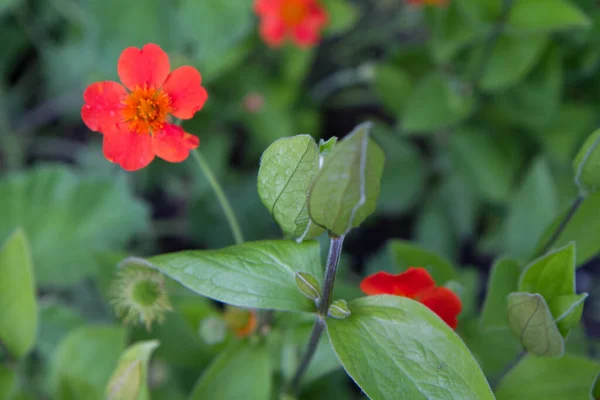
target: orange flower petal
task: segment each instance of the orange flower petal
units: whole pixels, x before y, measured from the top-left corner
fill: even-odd
[[[314,27],[310,24],[301,24],[293,29],[292,36],[296,44],[301,47],[309,47],[317,44],[320,38],[319,28]]]
[[[81,116],[84,122],[90,130],[100,132],[106,130],[120,122],[121,118],[120,111],[122,100],[126,97],[127,92],[121,84],[111,81],[104,81],[89,85],[84,92],[83,96],[85,103],[81,110]]]
[[[164,83],[170,71],[170,65],[168,56],[157,44],[146,44],[141,50],[135,47],[126,48],[122,53],[118,61],[118,74],[122,82],[128,89],[133,91],[136,86],[143,87],[145,86],[158,88]]]
[[[363,292],[369,295],[382,294],[388,294],[399,295],[414,298],[420,294],[435,287],[435,282],[425,268],[416,268],[410,267],[405,272],[395,275],[385,272],[379,272],[365,278],[361,283],[360,287]]]
[[[462,310],[462,304],[459,297],[449,289],[445,287],[439,287],[426,293],[420,298],[420,302],[426,306],[439,316],[443,320],[453,329],[456,329],[458,322],[457,317]]]
[[[127,129],[125,124],[118,124],[115,128],[105,132],[103,144],[103,153],[108,160],[119,165],[124,169],[128,171],[134,171],[145,167],[154,159],[154,155],[151,138],[149,134],[143,134],[132,132]]]
[[[284,24],[282,20],[278,17],[271,16],[267,16],[262,19],[260,26],[260,34],[266,44],[272,47],[276,47],[280,46],[283,42],[285,37],[286,29]]]
[[[193,117],[195,113],[203,107],[208,97],[206,90],[201,85],[201,76],[197,69],[189,66],[183,66],[173,71],[166,80],[162,88],[163,91],[168,94],[171,100],[170,106],[172,115],[178,118],[185,119],[189,119]]]
[[[166,124],[162,130],[153,134],[152,141],[152,148],[155,155],[169,162],[181,162],[188,158],[190,150],[197,148],[199,145],[200,140],[195,136],[187,133],[179,126],[171,124]]]

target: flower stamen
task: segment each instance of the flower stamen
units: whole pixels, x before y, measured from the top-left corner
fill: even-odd
[[[168,120],[168,114],[172,111],[170,105],[170,98],[165,92],[153,87],[147,87],[137,87],[127,96],[123,102],[122,115],[125,122],[129,123],[130,130],[138,133],[147,134],[161,129]]]

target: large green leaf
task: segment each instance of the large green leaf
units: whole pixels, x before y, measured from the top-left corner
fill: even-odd
[[[314,276],[321,282],[323,273],[320,262],[319,245],[317,241],[309,241],[299,244],[293,241],[283,240],[249,242],[216,250],[185,251],[157,256],[147,259],[150,265],[199,294],[230,304],[242,307],[261,308],[294,311],[314,311],[314,302],[303,295],[296,286],[295,279],[296,272],[305,272]]]
[[[387,243],[388,250],[396,266],[395,270],[399,272],[403,272],[409,267],[422,267],[428,270],[436,282],[439,286],[449,280],[457,278],[458,274],[450,261],[441,255],[416,244],[410,242],[399,240],[392,240]],[[383,266],[379,269],[385,269]]]
[[[33,268],[28,241],[22,230],[18,230],[9,237],[0,248],[0,311],[0,340],[12,357],[19,358],[24,357],[34,345],[37,331],[37,308]]]
[[[509,209],[505,227],[505,252],[512,257],[522,260],[527,260],[533,255],[538,241],[543,233],[545,228],[552,220],[558,212],[558,198],[557,189],[551,173],[547,164],[542,158],[534,160],[521,185],[516,192]]]
[[[561,357],[564,352],[564,341],[545,300],[540,294],[520,293],[511,293],[508,297],[508,318],[509,324],[513,332],[519,339],[524,348],[531,353],[540,356]]]
[[[439,129],[446,128],[462,121],[468,117],[474,109],[475,103],[471,93],[461,92],[461,82],[452,80],[438,73],[432,73],[422,78],[415,88],[403,111],[401,123],[404,131],[408,133],[432,133]]]
[[[110,379],[106,388],[106,398],[109,400],[145,400],[149,399],[148,383],[148,365],[153,351],[159,346],[159,342],[155,340],[139,342],[127,348],[125,352],[121,357],[117,366]]]
[[[596,130],[585,142],[578,153],[573,163],[575,175],[575,180],[581,191],[588,193],[594,193],[600,185],[600,150],[598,146],[600,143],[600,130]]]
[[[307,198],[309,188],[313,178],[319,169],[320,156],[317,144],[310,135],[299,135],[292,137],[279,139],[269,146],[262,155],[258,178],[258,193],[263,203],[268,209],[280,226],[285,235],[293,237],[311,238],[319,235],[323,230],[312,223],[308,214]]]
[[[313,221],[336,235],[342,235],[361,224],[375,209],[379,192],[384,163],[384,153],[378,145],[369,139],[369,133],[372,123],[363,123],[343,139],[337,143],[333,150],[325,159],[322,167],[314,179],[309,193],[309,213]]]
[[[109,178],[89,177],[76,174],[66,167],[46,166],[35,168],[24,173],[10,174],[0,180],[0,241],[4,240],[18,225],[23,228],[31,243],[36,280],[39,285],[71,285],[85,277],[95,275],[98,265],[94,256],[95,252],[122,248],[135,234],[145,229],[148,215],[147,207],[132,196],[125,179],[125,175]]]
[[[271,363],[268,351],[264,344],[253,345],[247,341],[241,341],[232,345],[218,356],[204,373],[197,383],[189,400],[202,400],[206,399],[217,400],[243,399],[252,400],[262,400],[269,399],[271,394]]]
[[[422,304],[406,298],[386,295],[363,298],[350,302],[349,306],[352,314],[345,320],[328,319],[327,330],[334,350],[347,372],[371,399],[439,399],[452,398],[485,400],[494,398],[487,381],[479,366],[461,339],[438,317]]]
[[[540,358],[533,356],[526,356],[515,368],[511,369],[500,383],[496,392],[496,400],[511,400],[516,399],[539,400],[591,400],[590,391],[596,377],[600,370],[600,363],[584,358],[566,354],[561,359],[545,358]]]
[[[508,327],[507,312],[507,298],[510,293],[518,291],[518,283],[521,272],[521,267],[518,262],[508,258],[503,258],[496,261],[492,267],[487,288],[487,294],[484,303],[480,321],[483,329],[496,329]]]
[[[585,28],[591,26],[591,20],[569,0],[520,0],[515,2],[510,11],[508,20],[507,22],[509,29],[521,32],[548,32],[578,28]]]
[[[66,398],[65,393],[70,393],[69,397],[74,399],[83,398],[91,400],[99,400],[104,399],[104,390],[125,346],[126,332],[124,328],[105,325],[91,325],[78,328],[67,335],[58,347],[52,360],[49,378],[50,387],[52,392],[57,394],[56,398]]]

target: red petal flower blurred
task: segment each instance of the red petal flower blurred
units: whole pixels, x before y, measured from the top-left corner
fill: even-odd
[[[200,140],[195,136],[185,132],[182,128],[169,122],[171,115],[183,119],[190,119],[202,108],[208,97],[206,90],[201,85],[201,75],[195,68],[184,66],[171,71],[168,55],[156,44],[147,44],[141,50],[132,46],[123,51],[118,61],[118,74],[124,86],[116,82],[110,81],[97,82],[88,86],[83,95],[85,103],[81,111],[82,119],[89,129],[103,134],[103,152],[108,160],[118,164],[126,170],[133,171],[145,167],[157,156],[169,162],[181,162],[188,157],[190,150],[197,148]]]
[[[327,14],[324,8],[319,4],[318,0],[255,0],[255,12],[261,18],[260,27],[260,34],[264,41],[271,47],[277,47],[281,45],[288,36],[300,47],[309,47],[316,44],[320,38],[320,32],[328,20]]]
[[[408,4],[419,6],[422,5],[432,5],[441,6],[448,3],[449,0],[406,0]]]
[[[456,329],[458,323],[457,318],[462,309],[462,304],[458,296],[448,288],[442,287],[436,287],[435,282],[426,269],[410,267],[405,272],[395,275],[385,272],[381,272],[368,276],[361,282],[360,287],[363,292],[368,295],[388,294],[406,297],[416,300],[420,302],[429,308],[448,324],[452,329]]]

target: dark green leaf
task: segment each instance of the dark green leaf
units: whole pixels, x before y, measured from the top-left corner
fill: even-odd
[[[35,286],[32,261],[28,241],[23,231],[19,229],[4,242],[0,248],[0,297],[0,340],[12,357],[19,358],[25,357],[34,345],[37,331],[37,308]]]
[[[524,399],[531,400],[590,400],[590,388],[600,370],[600,363],[584,358],[566,354],[561,359],[545,358],[540,358],[533,356],[527,356],[514,368],[507,374],[501,382],[496,392],[496,400],[504,400]]]
[[[325,34],[337,34],[345,32],[355,24],[360,15],[356,6],[352,1],[346,0],[323,0],[322,2],[328,13],[329,20],[325,30]]]
[[[405,399],[410,400],[453,397],[463,399],[495,399],[486,379],[472,355],[459,337],[438,317],[422,304],[406,298],[394,296],[372,296],[349,302],[351,316],[343,320],[327,319],[327,330],[334,350],[347,372],[371,399]]]
[[[530,353],[540,356],[559,357],[563,355],[564,351],[564,341],[545,300],[540,294],[520,293],[511,293],[508,297],[508,318],[509,324],[513,332],[519,339],[524,348]]]
[[[454,1],[443,7],[436,8],[435,22],[431,44],[433,56],[438,64],[444,64],[450,62],[455,55],[481,34],[484,33],[483,29],[478,31],[476,24],[469,20],[468,14],[464,12],[461,5],[458,2]]]
[[[451,262],[440,254],[413,243],[400,240],[390,240],[387,245],[398,272],[403,272],[410,266],[426,268],[439,286],[449,280],[454,279],[458,277],[457,273]]]
[[[0,365],[0,399],[12,399],[12,395],[16,388],[17,380],[17,376],[15,371],[1,364]]]
[[[202,400],[206,399],[217,400],[243,399],[252,400],[262,400],[269,399],[271,394],[271,364],[267,348],[262,344],[254,345],[246,341],[242,341],[233,344],[218,356],[204,373],[197,383],[189,400]]]
[[[296,311],[314,311],[315,307],[314,302],[304,296],[298,289],[295,282],[296,272],[306,272],[316,277],[321,284],[322,272],[318,242],[309,241],[299,244],[293,241],[281,240],[250,242],[217,250],[208,250],[186,251],[156,256],[148,259],[150,265],[199,294],[230,304],[242,307],[261,308]]]
[[[600,130],[596,130],[585,142],[577,155],[573,163],[575,176],[575,181],[579,187],[581,192],[586,193],[594,193],[600,185],[600,149],[598,149],[598,144],[600,144]]]
[[[403,110],[406,103],[409,99],[411,92],[412,86],[409,75],[404,71],[393,65],[389,64],[379,64],[375,67],[374,88],[375,92],[385,107],[390,111],[399,115]]]
[[[521,271],[521,267],[519,263],[511,259],[503,258],[496,261],[492,267],[487,288],[487,293],[480,319],[481,325],[483,329],[491,329],[508,328],[507,311],[507,300],[509,293],[518,291],[518,284]]]
[[[375,209],[380,189],[380,184],[384,163],[384,153],[378,145],[369,139],[369,132],[371,128],[371,123],[364,123],[356,127],[353,132],[337,143],[333,150],[325,160],[322,167],[316,176],[311,187],[309,197],[309,213],[313,221],[336,235],[343,235],[351,229],[360,225]]]
[[[586,28],[590,26],[591,22],[588,17],[568,0],[520,0],[515,2],[509,14],[508,23],[509,28],[522,32],[548,32],[578,28]]]

